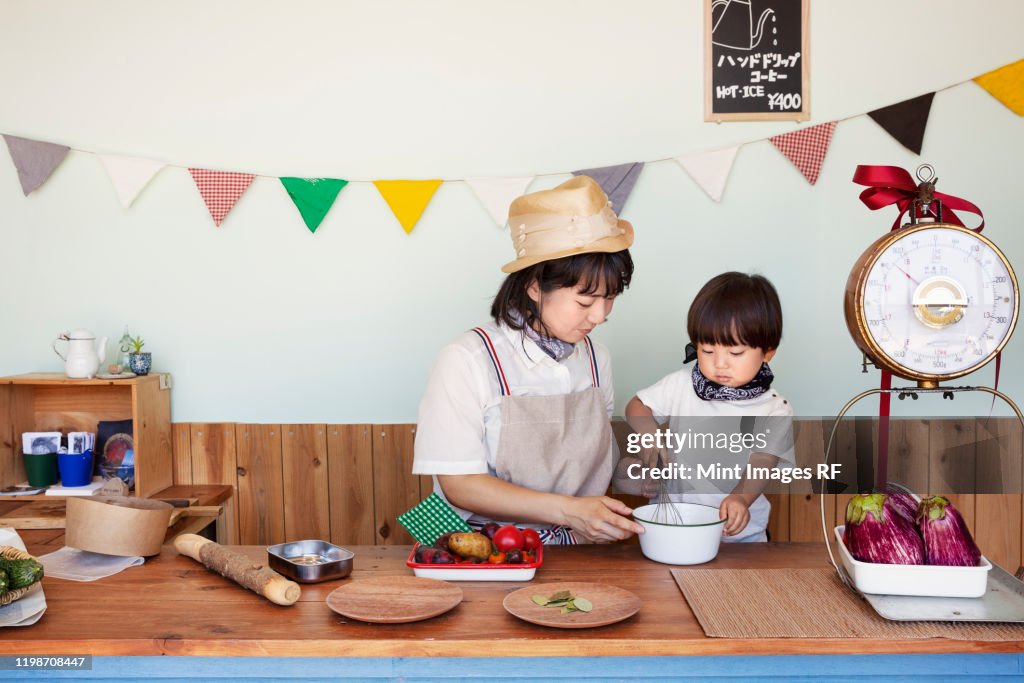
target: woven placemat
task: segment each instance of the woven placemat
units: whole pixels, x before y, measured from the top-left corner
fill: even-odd
[[[707,636],[727,638],[833,638],[922,639],[939,637],[958,640],[993,641],[1024,641],[1024,624],[1006,624],[975,622],[891,622],[877,615],[869,604],[846,587],[831,567],[802,569],[672,569],[672,574]]]

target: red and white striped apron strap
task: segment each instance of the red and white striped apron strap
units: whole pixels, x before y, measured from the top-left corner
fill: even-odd
[[[580,542],[571,528],[564,526],[557,525],[549,528],[537,529],[541,543],[545,545],[576,545]],[[467,520],[468,525],[476,531],[480,531],[483,527],[484,523],[474,520]]]
[[[548,529],[537,530],[541,543],[545,545],[573,545],[580,544],[574,532],[571,528],[564,526],[554,526]]]
[[[595,350],[589,336],[585,336],[585,342],[587,346],[591,368],[593,387],[599,387],[600,385],[599,372],[597,366]]]
[[[500,395],[504,396],[511,395],[509,387],[492,341],[486,331],[480,327],[476,327],[471,330],[476,333],[483,342],[486,350],[492,362],[498,382]]]

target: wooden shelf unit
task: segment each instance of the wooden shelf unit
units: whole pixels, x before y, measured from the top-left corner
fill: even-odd
[[[12,485],[26,480],[22,459],[21,433],[32,431],[84,431],[95,432],[99,421],[132,419],[135,451],[135,496],[147,497],[172,485],[173,481],[170,410],[170,389],[161,387],[161,374],[152,374],[123,380],[69,379],[58,373],[33,373],[0,378],[0,486]]]

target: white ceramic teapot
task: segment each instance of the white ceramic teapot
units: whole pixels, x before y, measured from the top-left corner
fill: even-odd
[[[89,330],[80,329],[70,332],[66,332],[59,336],[52,344],[54,350],[65,362],[65,373],[68,378],[91,378],[95,376],[105,358],[107,338],[103,337],[97,341],[94,334]],[[60,341],[68,341],[67,355],[61,354],[56,345]]]

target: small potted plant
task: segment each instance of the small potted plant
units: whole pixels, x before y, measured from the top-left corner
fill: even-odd
[[[130,370],[138,375],[147,375],[151,368],[151,352],[141,352],[145,342],[139,335],[135,337],[129,337],[129,342],[131,346],[131,352],[128,357]]]

